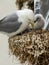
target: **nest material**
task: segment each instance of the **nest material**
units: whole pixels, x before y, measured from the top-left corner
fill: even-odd
[[[32,65],[49,65],[49,32],[48,31],[36,30],[38,31],[33,31],[20,35],[14,36],[16,37],[9,38],[9,49],[11,50],[12,54],[16,56],[17,57],[19,57],[19,61],[20,59],[21,63],[25,63],[27,60],[29,65],[29,63]]]
[[[23,5],[23,3],[27,2],[28,1],[28,5],[27,3],[28,7],[28,9],[34,10],[34,0],[20,0],[16,0],[16,7],[18,4],[19,8],[17,9],[22,9]]]

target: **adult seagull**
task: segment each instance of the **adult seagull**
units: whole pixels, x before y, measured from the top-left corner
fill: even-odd
[[[32,26],[33,26],[34,16],[34,14],[32,10],[28,9],[23,9],[25,10],[18,10],[15,12],[13,12],[13,13],[6,16],[2,19],[0,21],[0,32],[7,34],[8,36],[12,36],[23,32],[28,26],[31,22]]]

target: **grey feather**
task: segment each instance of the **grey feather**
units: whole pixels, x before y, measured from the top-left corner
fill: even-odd
[[[1,20],[0,21],[0,31],[5,31],[3,32],[11,33],[17,31],[20,27],[22,23],[23,22],[18,22],[18,15],[17,17],[16,13],[11,14],[13,15],[9,15],[5,17]]]

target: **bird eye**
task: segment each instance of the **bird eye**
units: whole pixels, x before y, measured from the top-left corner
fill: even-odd
[[[40,19],[39,16],[36,20],[38,21]]]
[[[39,21],[40,18],[39,17],[34,21],[35,24],[38,20]]]

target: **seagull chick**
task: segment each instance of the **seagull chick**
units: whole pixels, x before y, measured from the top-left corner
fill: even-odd
[[[23,10],[18,10],[15,12],[13,12],[13,13],[6,16],[2,19],[0,21],[0,32],[4,33],[8,35],[10,37],[17,34],[21,33],[27,28],[29,24],[32,24],[33,26],[34,16],[33,11],[29,9],[25,9]]]
[[[34,24],[35,22],[34,27],[34,29],[43,29],[43,28],[45,24],[45,20],[43,16],[41,15],[43,14],[37,14],[36,13],[35,18]]]

